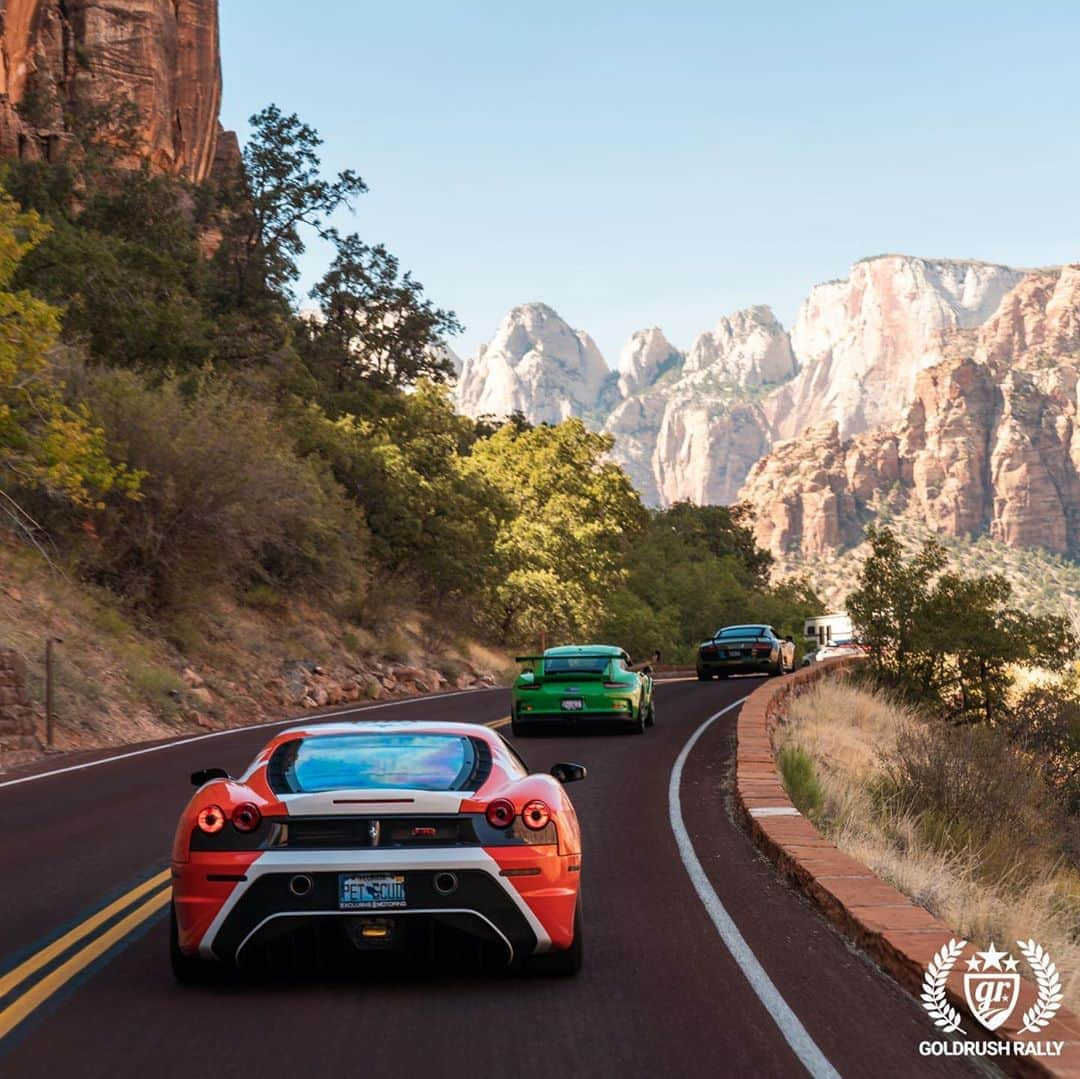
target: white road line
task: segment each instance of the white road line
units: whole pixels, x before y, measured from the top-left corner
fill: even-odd
[[[401,699],[395,701],[372,704],[331,712],[299,716],[286,719],[242,726],[181,739],[92,761],[22,777],[0,783],[1,789],[72,772],[79,771],[130,758],[175,748],[193,743],[264,728],[298,725],[318,720],[339,718],[356,713],[471,694],[488,692],[499,687],[489,687],[482,690],[468,690]]]
[[[713,888],[697,856],[682,816],[680,790],[685,762],[696,744],[712,723],[744,702],[745,697],[732,703],[703,722],[685,744],[672,769],[669,785],[669,810],[670,822],[684,866],[697,893],[723,942],[787,1042],[809,1073],[816,1079],[839,1079],[839,1073],[834,1069],[780,993],[758,960]]]

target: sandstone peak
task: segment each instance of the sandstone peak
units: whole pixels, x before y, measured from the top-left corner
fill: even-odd
[[[505,416],[520,411],[531,423],[558,422],[573,415],[587,414],[596,408],[610,373],[599,350],[588,334],[575,330],[548,305],[536,302],[514,307],[502,321],[491,341],[463,363],[457,394],[459,406],[465,414]]]
[[[683,355],[671,345],[658,327],[634,331],[621,350],[618,366],[618,390],[621,397],[628,397],[650,386],[665,374],[682,364]]]
[[[686,373],[707,372],[716,380],[748,388],[784,382],[796,373],[797,367],[788,336],[768,305],[756,305],[720,319],[713,330],[699,335],[692,345],[687,357]]]

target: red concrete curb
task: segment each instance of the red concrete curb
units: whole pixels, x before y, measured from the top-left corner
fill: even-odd
[[[788,799],[774,756],[773,733],[782,722],[788,700],[827,674],[842,672],[861,660],[845,658],[806,667],[783,679],[770,680],[750,695],[741,708],[737,722],[736,793],[738,803],[753,840],[789,880],[802,889],[831,921],[917,999],[921,996],[926,966],[943,945],[960,936],[823,837]],[[1021,1034],[1018,1017],[1036,1000],[1037,988],[1025,978],[1013,1017],[999,1032],[978,1034],[979,1040],[1066,1042],[1059,1057],[993,1057],[989,1062],[1013,1074],[1080,1078],[1080,1017],[1063,1008],[1038,1036]],[[946,986],[948,997],[967,1017],[962,971],[954,967]],[[928,1028],[926,1041],[944,1039]]]

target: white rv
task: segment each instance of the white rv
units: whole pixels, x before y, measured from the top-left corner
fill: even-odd
[[[849,615],[843,612],[815,616],[805,619],[804,635],[808,647],[822,647],[841,642],[851,641],[855,635]]]

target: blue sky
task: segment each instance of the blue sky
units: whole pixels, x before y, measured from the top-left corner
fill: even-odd
[[[853,260],[887,251],[1038,266],[1080,260],[1080,5],[1050,2],[1028,10],[1013,3],[842,3],[548,2],[363,4],[344,0],[223,0],[224,123],[245,135],[247,116],[272,100],[321,132],[327,169],[354,167],[371,188],[339,226],[391,246],[439,305],[455,309],[467,331],[452,344],[463,355],[491,336],[502,315],[516,303],[542,299],[595,338],[612,365],[623,340],[635,329],[656,324],[681,348],[724,314],[753,303],[769,303],[787,325],[812,284],[845,275]],[[314,243],[303,262],[305,291],[323,273],[329,253]]]

